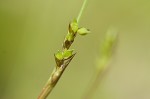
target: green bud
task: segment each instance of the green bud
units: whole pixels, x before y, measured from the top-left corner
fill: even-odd
[[[74,38],[73,37],[72,33],[68,33],[66,37],[67,40],[69,41],[73,41]]]
[[[58,51],[55,55],[55,56],[58,60],[62,60],[63,58],[63,53],[60,51]]]
[[[74,50],[73,49],[71,50],[64,50],[63,55],[64,58],[66,59],[70,57],[70,55],[71,57]]]
[[[71,56],[72,56],[74,50],[72,49],[73,50],[69,50],[65,49],[63,52],[59,51],[55,54],[55,57],[59,60],[67,59]]]
[[[90,33],[91,32],[87,29],[83,27],[83,28],[78,29],[77,33],[79,33],[81,35],[86,35]]]
[[[69,32],[71,33],[73,33],[71,32],[76,33],[78,29],[78,24],[76,19],[73,19],[75,20],[70,23]]]

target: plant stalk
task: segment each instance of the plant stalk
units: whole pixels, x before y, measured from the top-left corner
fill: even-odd
[[[55,58],[57,65],[54,69],[51,75],[50,76],[50,77],[42,90],[42,91],[38,97],[38,99],[46,99],[53,89],[57,83],[58,81],[61,77],[66,68],[69,64],[75,55],[74,53],[73,55],[67,58],[67,60],[60,60],[56,59],[56,55]],[[67,48],[67,50],[69,49],[73,42],[75,37],[76,37],[76,32],[73,36],[72,34],[73,38],[70,42],[67,38],[67,35],[63,43],[63,53]],[[84,2],[78,15],[77,20],[77,22],[78,24],[81,18],[81,14],[82,15],[84,9],[87,2],[87,0],[84,0]]]

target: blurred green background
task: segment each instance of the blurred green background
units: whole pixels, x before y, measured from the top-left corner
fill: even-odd
[[[81,98],[89,85],[91,78],[95,71],[96,63],[96,58],[99,56],[98,51],[107,29],[112,26],[117,28],[119,32],[119,38],[116,50],[108,72],[102,80],[98,89],[94,95],[93,99],[150,99],[150,0],[89,0],[88,4],[82,16],[80,26],[89,27],[92,33],[84,37],[77,37],[72,47],[77,53],[76,57],[73,60],[64,73],[62,77],[48,99],[81,99]],[[68,23],[77,16],[83,1],[84,0],[68,0],[64,1],[58,0],[0,0],[0,99],[36,99],[42,88],[49,77],[55,64],[53,54],[59,49],[61,49],[61,45],[64,38],[67,33]]]

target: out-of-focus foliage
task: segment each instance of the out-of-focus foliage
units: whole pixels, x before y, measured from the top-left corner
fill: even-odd
[[[80,99],[90,82],[90,77],[95,73],[95,63],[101,41],[102,41],[106,32],[109,27],[114,26],[118,28],[119,32],[119,41],[117,45],[117,51],[116,51],[108,73],[103,79],[93,99],[150,99],[150,76],[150,61],[150,28],[149,30],[150,22],[150,0],[89,0],[88,4],[80,21],[80,25],[91,29],[91,33],[84,38],[77,37],[72,48],[76,48],[77,55],[65,71],[64,74],[53,91],[49,98],[58,99]],[[49,0],[45,1],[41,0],[1,0],[0,3],[0,99],[36,99],[46,81],[49,77],[55,64],[54,57],[54,53],[60,48],[64,38],[68,31],[67,27],[70,21],[77,16],[82,4],[82,0],[73,0],[59,1]]]

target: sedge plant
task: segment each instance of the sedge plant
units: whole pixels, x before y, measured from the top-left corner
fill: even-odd
[[[75,19],[71,22],[70,23],[68,28],[68,32],[63,42],[62,46],[62,50],[60,50],[54,54],[54,56],[56,64],[52,73],[50,76],[50,77],[45,85],[42,90],[39,96],[38,95],[38,99],[46,99],[51,92],[54,88],[61,77],[61,76],[75,55],[74,50],[72,49],[70,49],[70,47],[74,41],[75,37],[79,34],[80,35],[85,35],[89,33],[90,33],[89,29],[87,29],[83,27],[79,27],[79,22],[84,9],[87,3],[87,0],[84,0],[83,4],[77,18]]]

